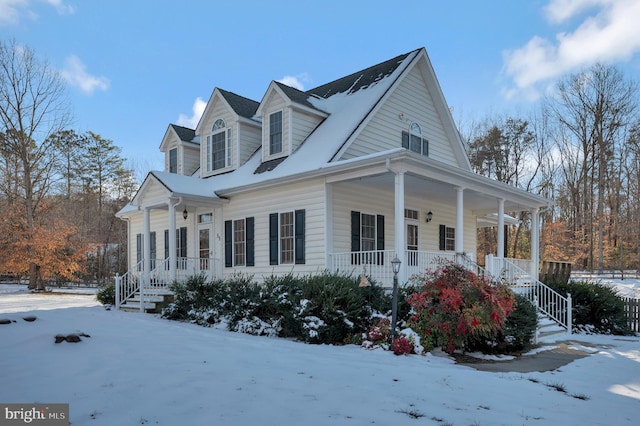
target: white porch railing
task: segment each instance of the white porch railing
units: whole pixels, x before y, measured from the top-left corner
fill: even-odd
[[[151,264],[152,270],[146,275],[142,272],[144,261],[138,262],[133,269],[121,276],[117,275],[115,279],[116,309],[119,309],[121,305],[138,293],[142,284],[142,293],[140,301],[142,312],[145,297],[157,295],[166,290],[173,281],[169,259],[159,260],[152,259]],[[184,281],[189,277],[195,275],[204,274],[208,280],[221,276],[220,263],[218,259],[210,258],[176,258],[175,281]]]
[[[572,313],[572,301],[570,293],[566,298],[555,291],[530,274],[531,268],[531,261],[527,260],[503,258],[494,257],[490,255],[486,257],[486,270],[497,280],[503,280],[507,283],[512,285],[513,290],[517,293],[523,295],[535,305],[539,311],[567,330],[567,334],[571,335]]]
[[[393,273],[391,261],[396,255],[396,251],[390,250],[334,253],[330,255],[331,261],[331,270],[359,276],[363,274],[383,287],[390,287],[393,282]],[[408,279],[415,275],[424,273],[428,270],[433,271],[446,262],[457,263],[483,276],[485,271],[467,256],[449,252],[439,252],[407,250],[400,255],[401,265],[401,271],[399,275]]]

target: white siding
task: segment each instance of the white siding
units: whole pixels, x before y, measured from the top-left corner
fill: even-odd
[[[236,134],[238,139],[239,149],[239,166],[243,165],[254,153],[261,145],[261,128],[239,123],[236,127],[237,129]]]
[[[256,279],[273,274],[286,274],[292,272],[296,274],[303,274],[316,273],[326,267],[325,246],[325,200],[323,180],[318,179],[313,181],[297,185],[283,185],[277,188],[265,190],[255,193],[232,196],[230,203],[223,208],[223,220],[231,220],[254,217],[255,223],[255,266],[243,268],[224,268],[224,274],[228,275],[236,271],[255,275]],[[290,264],[276,265],[269,265],[269,214],[305,209],[305,265]]]
[[[351,251],[351,211],[357,211],[370,214],[380,214],[385,216],[385,250],[392,250],[395,246],[395,220],[393,187],[373,189],[353,183],[342,183],[334,185],[333,192],[333,215],[334,221],[332,225],[333,239],[333,252],[340,253]],[[431,201],[416,197],[405,196],[405,207],[419,211],[419,249],[425,251],[439,251],[439,224],[455,228],[456,222],[456,204],[435,204]],[[476,226],[475,217],[470,210],[466,210],[464,214],[464,249],[466,253],[476,253]],[[425,213],[431,209],[433,215],[432,222],[426,223]],[[421,206],[429,206],[427,209]]]
[[[422,136],[429,140],[429,157],[453,165],[457,165],[450,142],[446,136],[444,128],[425,83],[418,69],[414,68],[387,100],[345,153],[343,159],[352,158],[394,148],[401,147],[401,131],[407,131],[412,121],[418,123],[422,130]],[[404,114],[404,120],[400,118],[400,114]]]
[[[200,176],[205,177],[226,172],[239,166],[235,164],[237,157],[237,127],[235,121],[235,117],[233,113],[227,109],[223,102],[217,102],[213,109],[210,111],[208,116],[203,118],[205,120],[202,124],[203,131],[200,135],[200,162],[201,166],[200,171]],[[207,136],[212,134],[212,129],[214,122],[219,119],[223,119],[227,128],[232,128],[232,152],[231,154],[232,162],[231,166],[210,172],[207,172],[206,168],[207,162],[206,154],[207,142]]]
[[[193,174],[200,166],[200,149],[197,147],[191,147],[183,146],[182,153],[183,151],[183,156],[182,161],[179,161],[179,168],[178,173],[189,176]]]
[[[169,228],[168,210],[156,209],[150,211],[150,232],[156,232],[156,259],[164,259],[165,248],[164,245],[164,231]],[[130,230],[131,234],[129,240],[129,260],[132,267],[136,264],[136,259],[137,253],[136,248],[137,234],[144,234],[144,215],[141,211],[140,214],[135,216],[130,219]],[[176,228],[187,226],[187,233],[188,257],[195,257],[195,240],[193,231],[192,218],[190,217],[185,221],[182,216],[182,212],[176,212]]]
[[[290,127],[290,119],[291,109],[285,107],[285,99],[280,96],[274,89],[270,94],[264,106],[262,117],[262,148],[263,161],[266,161],[288,155],[290,151],[290,144],[291,144],[289,131]],[[269,155],[270,132],[269,119],[271,114],[278,111],[282,111],[282,152],[272,156]]]
[[[320,117],[296,110],[292,110],[293,119],[292,126],[292,152],[296,150],[300,145],[317,126],[322,119]]]

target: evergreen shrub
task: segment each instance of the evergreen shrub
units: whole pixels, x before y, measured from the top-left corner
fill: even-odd
[[[577,331],[593,332],[601,334],[628,335],[632,333],[629,327],[627,317],[624,311],[624,302],[615,289],[603,283],[586,280],[571,280],[567,283],[561,283],[551,282],[546,284],[565,297],[570,293],[572,298],[572,310],[573,328]]]

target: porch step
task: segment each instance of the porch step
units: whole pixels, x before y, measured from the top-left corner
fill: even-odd
[[[170,290],[160,289],[157,291],[153,290],[153,294],[146,294],[144,298],[145,301],[144,308],[145,313],[160,313],[164,307],[173,302],[174,295]],[[139,291],[137,292],[124,303],[119,306],[121,310],[129,312],[140,312],[140,304],[141,300]]]
[[[567,330],[551,319],[545,315],[541,315],[538,320],[537,339],[539,342],[541,339],[548,340],[556,340],[561,337],[567,335]]]

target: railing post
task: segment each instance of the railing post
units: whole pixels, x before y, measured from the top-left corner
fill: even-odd
[[[120,275],[116,272],[115,281],[115,309],[118,310],[120,309],[120,301],[121,283],[121,279]]]
[[[570,335],[572,334],[572,298],[570,293],[568,293],[567,296],[567,334]]]

